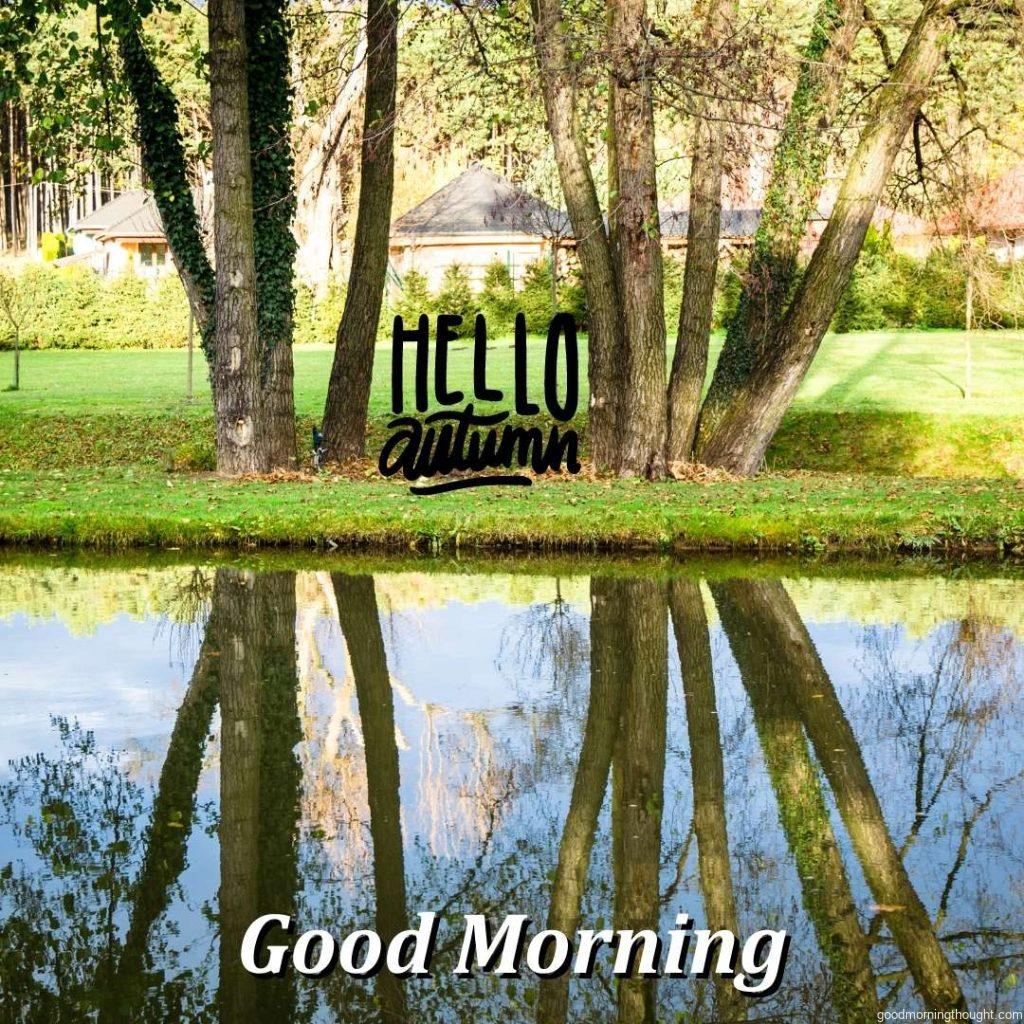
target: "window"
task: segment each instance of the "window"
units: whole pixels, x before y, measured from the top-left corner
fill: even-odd
[[[140,243],[139,248],[140,264],[145,267],[159,267],[166,264],[167,254],[166,244],[161,243]]]

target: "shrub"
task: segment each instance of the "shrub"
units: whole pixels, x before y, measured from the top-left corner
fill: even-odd
[[[966,269],[962,260],[951,250],[941,247],[930,252],[918,274],[919,308],[916,326],[928,328],[961,327],[965,324]]]
[[[415,326],[421,314],[431,315],[435,310],[436,306],[430,293],[425,275],[417,270],[408,270],[403,277],[401,291],[390,312],[391,317],[401,316],[406,326]]]
[[[512,331],[518,304],[509,268],[504,261],[496,259],[487,266],[485,270],[482,289],[479,297],[480,311],[486,316],[489,332],[493,335],[506,334]]]
[[[554,314],[551,292],[551,263],[549,259],[536,261],[526,266],[517,300],[517,309],[525,315],[527,330],[532,333],[546,332],[548,325]]]
[[[46,262],[51,262],[67,255],[67,241],[65,235],[51,232],[43,232],[40,237],[40,247],[42,259]]]
[[[473,292],[468,275],[460,264],[454,263],[446,268],[434,306],[438,314],[448,314],[461,316],[463,320],[459,333],[463,335],[472,334],[475,315],[480,304]]]
[[[297,285],[294,318],[293,340],[295,344],[325,343],[330,344],[334,343],[344,304],[346,288],[333,277],[321,296],[317,297],[309,286],[301,283]]]

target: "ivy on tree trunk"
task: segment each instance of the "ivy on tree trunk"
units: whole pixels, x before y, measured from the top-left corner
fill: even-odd
[[[703,448],[736,392],[748,378],[756,359],[782,315],[797,275],[800,244],[818,197],[830,147],[828,129],[838,108],[852,48],[863,20],[862,0],[821,0],[802,57],[801,70],[780,139],[774,153],[770,179],[737,312],[732,319],[700,417],[697,454],[703,458]]]

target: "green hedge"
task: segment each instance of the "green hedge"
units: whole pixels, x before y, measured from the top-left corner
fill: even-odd
[[[29,348],[174,348],[187,343],[188,303],[176,274],[150,281],[131,274],[104,279],[87,268],[32,264],[17,275],[31,311],[22,331],[22,346]],[[923,260],[895,252],[888,237],[871,230],[831,326],[838,332],[903,328],[960,328],[965,324],[966,264],[957,250],[937,247]],[[524,312],[530,332],[543,332],[553,313],[550,260],[541,260],[527,267],[516,289],[505,265],[499,259],[486,268],[482,289],[474,294],[466,271],[455,263],[448,268],[438,294],[431,293],[422,274],[407,271],[394,301],[383,305],[379,338],[389,339],[394,314],[413,320],[421,313],[457,312],[464,317],[463,333],[471,333],[475,312],[485,313],[491,334],[510,333],[516,312]],[[1024,266],[1001,266],[983,253],[971,260],[975,281],[975,324],[980,327],[1019,327],[1024,321]],[[333,343],[344,301],[345,287],[333,282],[319,298],[307,286],[296,289],[295,343]],[[724,328],[736,307],[741,285],[742,265],[721,263],[719,270],[714,319],[715,328]],[[560,275],[558,309],[573,313],[583,329],[588,325],[585,295],[575,270]],[[683,261],[672,256],[665,260],[665,308],[670,337],[674,335],[682,289]],[[13,335],[5,321],[0,323],[0,349],[13,346]]]
[[[443,312],[463,316],[462,335],[472,335],[475,314],[485,314],[490,335],[509,334],[513,328],[515,316],[521,311],[525,316],[528,332],[544,333],[555,311],[552,299],[550,260],[539,260],[526,267],[518,288],[514,287],[509,270],[504,262],[498,258],[485,268],[481,289],[474,294],[467,271],[457,263],[446,269],[439,291],[432,293],[423,274],[413,269],[405,273],[398,296],[390,308],[386,307],[381,319],[381,336],[390,337],[392,317],[400,314],[405,322],[414,322],[420,314],[436,315]],[[559,275],[558,311],[573,313],[581,329],[586,329],[587,315],[584,291],[576,273],[572,271]]]
[[[60,268],[39,264],[27,266],[18,275],[19,287],[23,290],[29,312],[22,330],[22,345],[29,348],[49,349],[170,348],[184,345],[187,339],[188,323],[188,305],[177,275],[167,275],[155,281],[148,281],[132,274],[103,278],[87,268],[75,266]],[[5,322],[0,327],[0,348],[13,345],[13,333]]]
[[[974,276],[974,327],[1018,327],[1024,320],[1024,269],[1011,264],[1001,266],[990,254],[975,251],[968,261],[957,247],[941,246],[933,249],[924,260],[896,252],[887,233],[880,233],[870,228],[850,283],[840,302],[832,326],[838,332],[900,328],[956,329],[965,327],[968,265]]]

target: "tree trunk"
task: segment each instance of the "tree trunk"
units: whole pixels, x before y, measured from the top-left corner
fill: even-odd
[[[260,692],[259,725],[260,821],[258,847],[252,854],[258,859],[258,888],[260,913],[272,912],[293,916],[297,913],[300,884],[298,851],[302,770],[295,751],[303,736],[299,717],[296,639],[296,575],[294,571],[260,572],[256,577],[254,593],[260,630],[255,639],[258,643]],[[290,971],[286,977],[267,985],[259,984],[261,1017],[266,1020],[287,1021],[296,1019],[297,994],[295,973]]]
[[[747,613],[740,632],[747,632],[754,656],[761,665],[772,665],[787,685],[785,697],[774,701],[776,707],[785,705],[801,720],[834,794],[836,803],[875,902],[885,907],[886,922],[929,1009],[943,1012],[966,1007],[958,982],[932,927],[930,917],[916,892],[892,840],[857,741],[813,643],[789,595],[779,581],[750,581],[731,585],[738,588]]]
[[[665,584],[645,578],[627,581],[622,592],[623,653],[630,671],[622,698],[621,724],[614,759],[612,809],[614,889],[614,929],[658,930],[660,913],[660,863],[666,739],[667,694],[667,630]],[[633,976],[618,981],[618,1024],[654,1024],[657,1019],[656,979]]]
[[[247,78],[244,0],[211,0],[209,7],[210,106],[213,148],[213,178],[215,195],[214,242],[216,265],[216,295],[212,376],[216,426],[217,468],[223,474],[259,473],[269,468],[261,412],[261,356],[259,348]]]
[[[546,927],[571,935],[578,929],[595,833],[607,786],[608,774],[619,726],[621,698],[628,672],[620,645],[624,590],[622,581],[593,576],[591,584],[590,655],[590,689],[586,724],[568,812],[566,816],[551,893],[551,900]],[[563,975],[540,982],[537,1006],[537,1024],[564,1024],[568,1015],[569,975]]]
[[[189,685],[177,713],[158,783],[145,840],[145,853],[138,876],[132,887],[132,900],[127,933],[109,989],[119,994],[115,1012],[101,1011],[101,1020],[137,1021],[146,983],[148,941],[153,925],[169,904],[171,887],[185,867],[188,844],[193,824],[197,789],[214,712],[219,695],[220,639],[218,631],[227,580],[221,575],[214,589],[211,612]]]
[[[259,620],[254,595],[255,573],[224,568],[217,570],[217,586],[224,589],[221,661],[221,697],[220,808],[219,836],[220,850],[220,884],[218,902],[220,929],[220,963],[218,1001],[221,1024],[239,1024],[258,1019],[264,983],[244,970],[239,955],[243,935],[254,919],[270,909],[260,906],[259,879],[260,787],[261,783],[260,672],[259,646],[263,625]]]
[[[707,364],[719,254],[725,138],[720,105],[708,100],[698,114],[694,135],[686,255],[676,346],[669,383],[666,465],[689,461],[692,455]],[[734,0],[712,0],[706,18],[709,38],[714,46],[725,42],[730,31],[735,10]]]
[[[837,1021],[852,1024],[874,1019],[878,1009],[876,985],[865,935],[858,918],[854,898],[832,826],[819,777],[789,693],[789,680],[795,666],[779,657],[772,628],[776,602],[790,598],[773,583],[737,580],[712,585],[715,601],[753,711],[754,722],[777,803],[780,821],[800,880],[803,904],[832,975],[831,1001]]]
[[[645,0],[609,0],[611,65],[614,79],[613,114],[618,200],[615,210],[613,251],[616,257],[625,337],[626,375],[619,427],[621,438],[619,469],[621,475],[655,478],[663,476],[667,419],[665,328],[660,222],[657,197],[653,104],[651,92],[652,59]]]
[[[700,456],[706,439],[713,432],[736,390],[747,380],[758,354],[781,317],[796,276],[800,244],[819,194],[831,145],[828,129],[838,109],[851,52],[863,19],[863,0],[822,0],[815,16],[791,104],[774,154],[769,183],[738,308],[730,325],[700,417],[697,451]]]
[[[574,71],[561,14],[560,0],[531,0],[535,44],[547,121],[564,198],[581,265],[589,319],[588,375],[590,398],[587,432],[589,454],[595,469],[602,472],[617,469],[619,444],[618,415],[621,396],[621,368],[624,356],[622,323],[612,252],[591,171],[589,158],[578,121]]]
[[[351,576],[336,572],[333,579],[340,623],[352,668],[363,736],[372,846],[376,911],[375,929],[385,946],[394,936],[408,927],[401,818],[399,757],[396,743],[392,690],[372,575]],[[377,996],[384,1020],[400,1022],[408,1019],[404,988],[400,979],[385,970],[376,976]]]
[[[339,460],[358,458],[364,454],[374,352],[387,271],[394,176],[394,137],[397,70],[398,0],[368,0],[367,29],[367,64],[359,198],[353,258],[344,308],[338,330],[323,421],[323,430],[328,458]]]
[[[708,438],[702,452],[703,462],[748,476],[758,470],[768,446],[807,371],[850,278],[886,180],[904,138],[929,89],[953,23],[938,0],[929,0],[913,27],[895,69],[879,95],[847,171],[831,217],[775,337],[759,357],[749,378],[735,393],[719,423]]]
[[[699,582],[678,578],[670,582],[669,600],[682,677],[690,751],[694,813],[693,820],[698,852],[699,881],[707,926],[712,931],[725,929],[739,935],[729,853],[725,799],[725,779],[708,624]],[[715,1019],[725,1023],[747,1020],[745,997],[735,989],[730,978],[714,975],[715,995]]]
[[[290,25],[283,0],[246,0],[247,63],[253,193],[254,257],[255,261],[259,339],[263,362],[261,369],[264,400],[264,427],[268,468],[294,469],[297,461],[292,350],[296,242],[291,228],[296,206],[294,162],[291,146],[292,102],[289,53]]]

